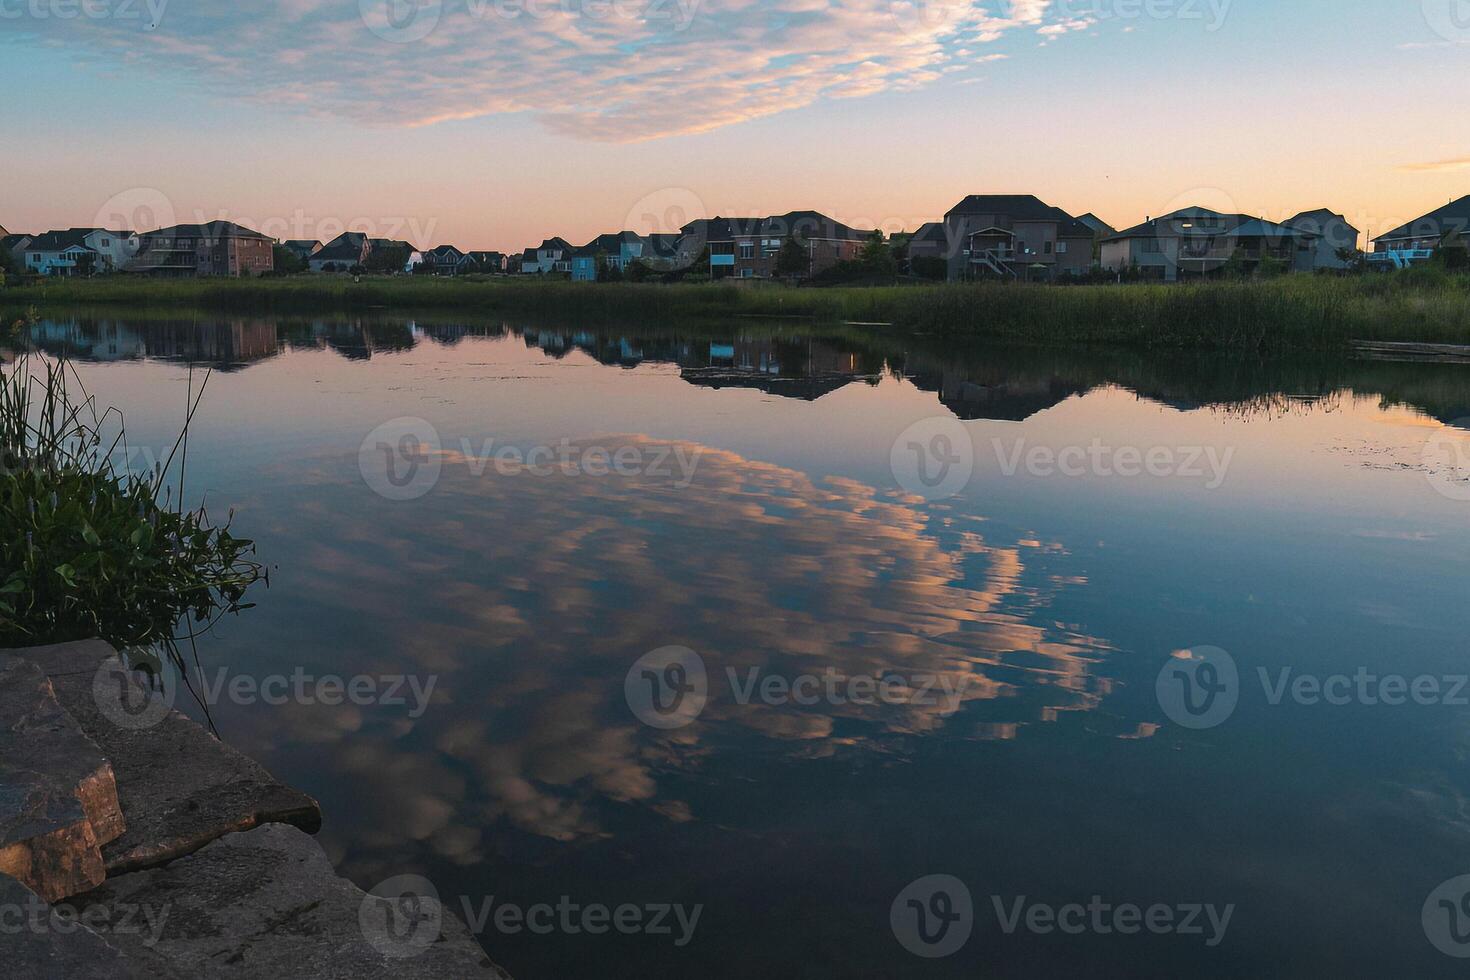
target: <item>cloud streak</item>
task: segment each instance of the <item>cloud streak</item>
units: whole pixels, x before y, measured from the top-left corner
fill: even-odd
[[[1400,173],[1446,173],[1470,170],[1470,156],[1446,160],[1404,164],[1397,168]]]
[[[1064,20],[1050,22],[1051,0],[626,0],[276,0],[248,7],[218,0],[170,6],[155,31],[127,21],[100,19],[7,21],[5,30],[54,42],[83,45],[139,71],[193,75],[212,91],[306,113],[393,126],[421,126],[509,113],[532,113],[554,132],[586,140],[630,142],[706,131],[826,101],[916,88],[995,57],[976,50],[1016,31],[1051,36],[1072,27]]]

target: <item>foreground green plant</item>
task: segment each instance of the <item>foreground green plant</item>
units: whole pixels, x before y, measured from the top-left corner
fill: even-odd
[[[252,559],[254,544],[212,524],[205,509],[169,508],[173,493],[167,477],[177,456],[181,474],[187,445],[187,422],[169,457],[150,474],[138,475],[113,464],[116,451],[127,448],[120,417],[112,409],[100,413],[69,364],[24,354],[0,377],[0,647],[60,642],[98,636],[120,648],[147,647],[181,663],[178,644],[197,635],[223,615],[249,607],[242,601],[248,588],[262,577],[262,567]],[[103,431],[114,424],[118,434],[105,443]],[[199,402],[190,401],[190,419]]]

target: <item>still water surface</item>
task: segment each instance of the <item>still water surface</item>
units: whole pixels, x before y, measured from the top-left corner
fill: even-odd
[[[865,340],[756,324],[698,332],[389,319],[154,321],[75,318],[40,323],[33,338],[49,350],[71,349],[92,392],[125,411],[135,446],[163,447],[182,419],[190,369],[216,367],[190,438],[189,488],[256,541],[272,575],[254,610],[224,623],[199,649],[207,675],[409,676],[434,686],[428,704],[215,703],[221,734],[323,803],[326,850],[363,888],[404,872],[427,876],[452,908],[557,903],[703,906],[692,936],[650,935],[482,932],[486,949],[516,977],[1454,976],[1464,965],[1432,947],[1420,913],[1433,888],[1470,869],[1470,709],[1449,690],[1470,667],[1470,484],[1425,443],[1457,439],[1470,408],[1470,366],[949,351],[923,338]],[[1005,931],[1000,919],[1021,904],[1233,905],[1224,936],[1204,934]],[[896,940],[889,914],[900,891],[927,875],[952,875],[970,890],[970,940],[945,959],[918,958]],[[640,656],[673,644],[697,652],[708,673],[708,701],[690,725],[650,727],[631,710],[624,683]],[[1227,651],[1238,673],[1233,710],[1213,728],[1172,721],[1155,686],[1173,651],[1210,645]],[[372,473],[375,428],[418,418],[440,442],[430,487],[408,500]],[[1384,705],[1353,690],[1344,703],[1273,693],[1285,676],[1443,678],[1439,703]],[[974,473],[955,495],[935,499],[902,470],[910,425],[926,420],[919,446],[939,446]],[[539,446],[634,452],[636,473],[504,463]],[[934,683],[933,697],[847,698],[862,676]],[[1118,476],[1130,449],[1155,455],[1155,475]],[[1045,464],[1068,446],[1089,450],[1081,470]],[[803,676],[823,681],[816,698],[781,693]],[[965,442],[931,443],[958,425]]]

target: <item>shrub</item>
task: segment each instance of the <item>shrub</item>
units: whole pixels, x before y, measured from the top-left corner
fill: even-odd
[[[112,454],[125,444],[125,432],[114,410],[98,414],[92,396],[73,397],[69,388],[82,385],[68,363],[24,354],[0,380],[0,647],[52,643],[98,636],[120,648],[149,647],[180,660],[177,643],[207,629],[219,616],[249,607],[242,601],[247,589],[261,577],[263,568],[252,559],[254,544],[212,524],[205,509],[169,508],[173,490],[167,482],[174,458],[186,444],[187,424],[167,461],[143,477],[115,467]],[[103,429],[116,424],[118,435],[105,443]],[[179,484],[182,497],[183,456],[179,456]],[[182,623],[187,636],[175,635]]]

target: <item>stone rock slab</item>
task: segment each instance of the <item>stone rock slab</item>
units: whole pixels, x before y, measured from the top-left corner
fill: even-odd
[[[0,875],[0,919],[5,925],[0,966],[6,977],[46,980],[168,980],[182,976],[169,965],[144,965],[128,959],[115,947],[86,925],[69,914],[74,909],[54,910],[24,884],[6,875]]]
[[[50,902],[93,888],[106,876],[100,847],[125,833],[112,766],[58,701],[52,684],[40,667],[23,658],[0,654],[0,872],[12,876]]]
[[[301,977],[352,980],[371,978],[510,978],[488,958],[465,925],[435,901],[427,898],[414,906],[420,923],[407,932],[382,929],[381,905],[388,900],[372,897],[339,875],[315,840],[291,826],[276,824],[222,837],[197,852],[159,868],[115,876],[82,900],[94,907],[151,909],[153,921],[163,920],[162,928],[152,935],[100,933],[139,964],[157,963],[198,978]]]
[[[122,836],[101,849],[109,876],[156,866],[193,852],[228,833],[247,830],[268,823],[287,823],[314,834],[321,826],[321,812],[316,800],[275,780],[261,765],[220,741],[139,682],[136,672],[126,670],[113,647],[98,639],[11,651],[39,665],[50,677],[57,699],[113,763],[118,797],[128,826]]]

